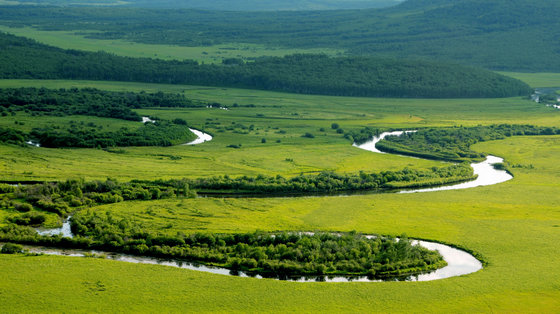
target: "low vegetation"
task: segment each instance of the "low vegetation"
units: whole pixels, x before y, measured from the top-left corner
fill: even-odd
[[[549,135],[560,134],[560,129],[552,127],[542,127],[530,125],[515,125],[503,124],[499,125],[468,127],[438,128],[421,129],[416,132],[407,133],[400,136],[387,136],[384,140],[377,143],[376,147],[382,151],[432,159],[454,161],[483,161],[485,154],[471,150],[470,146],[478,142],[502,139],[512,136],[531,135]]]

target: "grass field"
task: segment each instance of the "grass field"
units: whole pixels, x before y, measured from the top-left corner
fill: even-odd
[[[501,123],[528,123],[556,127],[560,112],[522,98],[488,99],[454,99],[450,100],[361,98],[316,96],[246,90],[174,85],[80,81],[0,80],[0,87],[32,86],[53,88],[94,87],[99,89],[183,93],[190,98],[221,103],[230,107],[230,110],[210,109],[141,109],[138,113],[166,119],[183,118],[193,127],[207,131],[214,135],[214,140],[199,146],[178,146],[163,148],[123,148],[113,152],[87,149],[49,149],[28,147],[0,146],[0,170],[4,180],[51,180],[82,177],[88,179],[103,179],[109,176],[124,180],[181,177],[195,177],[226,174],[233,175],[279,174],[288,176],[325,170],[344,172],[399,170],[405,167],[424,168],[442,164],[437,162],[391,156],[379,156],[350,146],[351,142],[330,128],[334,121],[344,130],[359,129],[366,126],[408,129],[431,126],[470,125]],[[69,120],[92,120],[108,129],[139,123],[116,120],[84,117],[77,119],[73,117],[38,119],[19,113],[15,116],[0,117],[0,125],[13,125],[14,119],[25,123],[18,128],[26,129],[55,121],[65,123]],[[316,136],[312,139],[301,137],[306,131]],[[242,148],[234,149],[226,146],[240,144]],[[260,143],[264,137],[267,143]]]
[[[180,60],[189,59],[207,63],[221,63],[223,59],[232,58],[240,58],[248,60],[263,56],[282,56],[299,53],[321,53],[331,55],[340,55],[345,54],[343,50],[327,48],[292,49],[266,46],[254,44],[243,44],[237,43],[214,45],[215,46],[192,47],[169,45],[141,44],[117,39],[101,39],[87,38],[87,32],[59,31],[44,31],[29,27],[15,28],[0,25],[0,31],[33,39],[41,43],[65,49],[72,49],[90,51],[105,51],[120,56],[139,57],[170,60]]]
[[[1,311],[12,312],[145,312],[500,312],[557,312],[560,307],[560,263],[557,257],[560,243],[560,136],[518,137],[475,144],[472,149],[504,157],[515,179],[498,185],[461,190],[411,194],[381,194],[353,196],[255,199],[179,199],[102,205],[93,210],[111,211],[114,216],[127,217],[149,230],[167,233],[203,231],[218,232],[242,232],[258,230],[301,230],[350,231],[399,235],[446,242],[466,247],[482,255],[489,265],[481,271],[465,276],[429,282],[341,283],[299,283],[215,275],[154,265],[138,265],[99,259],[42,256],[34,257],[0,255],[0,267],[6,275],[0,283]],[[190,98],[219,102],[232,108],[228,111],[217,109],[142,109],[139,113],[163,118],[182,117],[194,126],[209,131],[215,136],[213,141],[196,146],[179,146],[164,148],[126,148],[114,152],[92,149],[49,149],[0,145],[0,173],[3,179],[63,180],[70,177],[98,178],[115,177],[120,180],[190,176],[276,174],[291,175],[328,169],[339,172],[431,167],[442,163],[411,158],[370,153],[350,146],[350,142],[329,128],[334,121],[346,130],[365,126],[403,128],[504,123],[528,123],[546,126],[558,126],[559,112],[523,98],[434,100],[361,98],[312,96],[235,89],[111,82],[2,80],[0,86],[91,87],[113,90],[184,92]],[[225,127],[239,124],[253,126],[253,130]],[[303,132],[313,132],[315,139],[301,138]],[[242,144],[240,149],[226,148],[231,144]]]
[[[172,230],[200,230],[223,231],[264,229],[331,230],[353,230],[391,234],[406,232],[409,236],[438,240],[466,246],[483,255],[490,265],[483,270],[471,275],[432,282],[340,283],[296,283],[221,276],[159,266],[138,265],[104,260],[61,257],[39,257],[1,256],[0,261],[3,271],[8,274],[0,285],[0,293],[4,296],[3,311],[43,311],[47,306],[50,311],[132,311],[149,312],[161,310],[176,312],[195,310],[199,312],[225,311],[230,312],[372,312],[556,312],[560,305],[560,269],[556,256],[560,246],[560,196],[557,192],[560,187],[559,136],[551,137],[520,137],[479,144],[474,148],[502,156],[512,163],[526,166],[512,169],[516,179],[500,185],[464,190],[414,194],[387,194],[347,197],[260,200],[233,200],[224,206],[219,205],[223,200],[185,200],[182,207],[175,206],[175,214],[166,211],[175,225]],[[189,210],[204,202],[204,212],[187,220]],[[124,211],[142,213],[145,207],[111,208],[114,214]]]
[[[68,126],[72,123],[79,125],[86,125],[92,123],[102,132],[116,131],[123,127],[125,127],[131,130],[138,129],[142,124],[138,122],[116,119],[74,115],[61,117],[49,116],[41,116],[39,117],[33,116],[24,112],[18,112],[13,116],[0,117],[0,127],[8,127],[20,130],[25,132],[29,132],[34,128],[44,128],[55,124]]]
[[[535,88],[540,87],[560,87],[560,73],[529,73],[507,72],[499,72],[501,74],[515,78],[525,82],[526,83]]]

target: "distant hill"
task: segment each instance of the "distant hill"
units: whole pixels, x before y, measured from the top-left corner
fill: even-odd
[[[527,95],[532,91],[525,83],[487,70],[451,64],[366,57],[344,57],[332,58],[322,55],[295,55],[284,57],[263,57],[247,64],[239,59],[226,59],[223,65],[200,65],[194,61],[165,61],[156,59],[121,57],[102,52],[89,52],[61,49],[44,45],[28,39],[0,33],[0,78],[39,79],[79,79],[125,81],[156,83],[202,85],[244,88],[312,94],[347,96],[418,97],[429,98],[504,97],[510,96]]]
[[[560,72],[560,0],[409,0],[397,6],[381,9],[354,10],[274,12],[231,12],[129,8],[32,8],[8,7],[0,9],[0,24],[13,25],[34,25],[46,29],[94,31],[89,36],[97,38],[118,38],[139,42],[156,44],[160,43],[193,46],[209,45],[228,42],[242,42],[301,48],[312,47],[327,47],[342,48],[355,55],[361,55],[444,60],[479,66],[491,69],[509,71]]]
[[[15,1],[7,1],[6,4],[65,6],[71,6],[75,7],[80,6],[117,6],[132,7],[155,8],[183,8],[213,10],[242,11],[265,11],[288,10],[292,11],[299,10],[329,10],[354,9],[379,8],[393,6],[402,2],[404,0],[284,0],[280,1],[276,0],[207,0],[203,1],[197,0],[128,0],[124,1],[116,0],[19,0]]]

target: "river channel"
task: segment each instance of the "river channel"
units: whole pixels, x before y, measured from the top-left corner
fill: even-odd
[[[296,281],[301,282],[350,282],[405,281],[430,281],[469,274],[482,269],[482,263],[469,253],[443,244],[420,240],[413,240],[413,244],[421,246],[431,250],[437,250],[448,264],[447,266],[433,271],[420,274],[389,278],[384,280],[367,278],[367,276],[359,276],[355,277],[347,276],[273,277],[272,279]],[[162,265],[217,274],[245,277],[264,278],[260,276],[224,268],[207,266],[182,260],[174,260],[91,250],[62,249],[43,247],[25,246],[31,252],[49,255],[55,255],[81,257],[102,256],[108,259],[125,262]],[[509,180],[513,177],[505,171],[493,168],[493,164],[503,162],[501,158],[489,155],[485,161],[471,164],[474,172],[477,176],[476,180],[453,185],[431,188],[399,191],[399,193],[413,193],[472,188],[479,186],[496,184]],[[357,147],[376,153],[383,153],[376,148],[375,144],[387,136],[392,135],[400,135],[414,131],[396,131],[383,133],[369,141],[360,145],[353,144]],[[50,229],[36,229],[40,235],[55,235],[59,234],[64,237],[73,237],[70,225],[71,216],[63,222],[62,228]],[[195,145],[211,140],[211,136],[200,131],[191,129],[198,136],[197,140],[183,145]]]
[[[499,157],[488,155],[485,161],[477,163],[471,163],[471,166],[475,175],[477,176],[475,180],[451,185],[429,188],[425,188],[399,191],[399,193],[412,193],[427,192],[464,189],[497,184],[510,180],[514,177],[504,170],[495,169],[493,165],[498,163],[502,163],[503,159]],[[416,131],[396,131],[392,132],[385,132],[375,137],[371,140],[359,145],[355,144],[353,146],[376,153],[380,153],[385,154],[376,148],[375,144],[383,139],[387,136],[399,136],[405,133],[410,133]]]
[[[430,250],[437,250],[441,254],[448,265],[439,269],[421,274],[403,276],[384,279],[372,279],[366,276],[311,276],[281,277],[270,277],[270,279],[283,280],[302,282],[370,282],[393,281],[429,281],[464,275],[475,272],[482,269],[482,264],[472,255],[464,251],[442,244],[433,242],[418,240],[412,240],[412,245],[419,245]],[[265,277],[240,271],[235,271],[225,268],[208,266],[181,260],[166,259],[142,256],[137,256],[125,254],[92,250],[64,249],[35,246],[24,246],[29,252],[50,255],[77,257],[90,257],[94,256],[103,257],[112,260],[133,263],[161,265],[216,274],[245,277],[251,277],[262,279]],[[38,234],[49,235],[60,234],[67,237],[73,237],[70,227],[69,219],[67,219],[61,228],[46,230],[38,230]]]

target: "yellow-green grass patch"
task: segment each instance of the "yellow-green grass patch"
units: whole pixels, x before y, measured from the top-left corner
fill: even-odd
[[[198,231],[304,230],[355,230],[366,233],[374,232],[438,240],[464,246],[482,255],[489,265],[479,272],[465,276],[429,282],[339,283],[296,283],[208,274],[156,265],[141,265],[95,259],[52,257],[0,256],[0,266],[7,275],[0,284],[4,310],[9,311],[42,311],[46,308],[53,311],[117,311],[278,312],[500,312],[555,312],[560,306],[560,291],[558,284],[560,269],[557,253],[560,249],[560,183],[559,136],[517,137],[474,145],[476,150],[489,152],[526,167],[511,169],[516,178],[503,184],[464,190],[411,194],[384,194],[347,197],[225,200],[213,199],[135,203],[127,208],[120,204],[110,207],[113,215],[127,215],[163,232]],[[146,206],[153,206],[155,214],[153,221],[145,214]],[[171,229],[161,229],[157,221],[172,223]],[[94,210],[109,210],[108,206]]]

